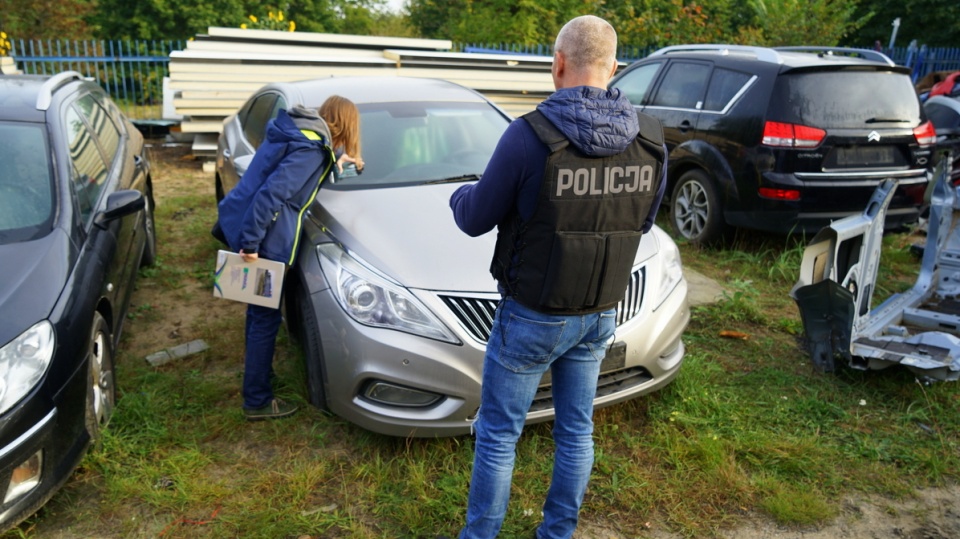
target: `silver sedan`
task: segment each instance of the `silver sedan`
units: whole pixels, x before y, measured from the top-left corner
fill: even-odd
[[[499,295],[488,270],[496,233],[470,238],[458,230],[448,204],[450,195],[462,182],[477,181],[510,118],[482,95],[458,85],[433,79],[363,77],[322,79],[269,85],[256,92],[236,114],[226,119],[218,147],[216,186],[218,198],[235,185],[262,139],[266,122],[280,110],[299,104],[317,108],[329,95],[341,95],[353,101],[361,112],[361,152],[366,165],[361,174],[349,171],[324,184],[307,216],[296,262],[284,285],[284,306],[289,328],[303,346],[310,402],[372,431],[397,436],[447,436],[468,433],[478,407],[484,350]],[[618,308],[618,331],[602,367],[595,404],[601,408],[661,389],[677,375],[685,352],[681,336],[688,322],[687,289],[676,244],[657,226],[641,240],[631,281]],[[548,372],[527,417],[528,424],[550,420],[554,416]]]

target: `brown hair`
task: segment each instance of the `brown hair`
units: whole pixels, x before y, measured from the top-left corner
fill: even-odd
[[[319,114],[327,124],[330,130],[334,149],[340,148],[351,157],[360,159],[360,126],[358,109],[353,102],[341,96],[332,95],[324,102],[318,110]]]

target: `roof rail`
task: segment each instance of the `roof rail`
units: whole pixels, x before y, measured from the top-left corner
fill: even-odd
[[[771,63],[782,64],[783,60],[780,54],[775,50],[771,48],[752,46],[725,44],[691,44],[687,45],[677,45],[665,47],[657,50],[650,54],[650,56],[660,55],[678,52],[714,51],[722,55],[727,55],[731,52],[750,53],[757,57],[760,61],[766,61]]]
[[[802,46],[784,46],[782,47],[775,47],[776,50],[785,51],[817,53],[820,56],[830,56],[838,54],[849,55],[855,56],[864,59],[884,63],[890,66],[896,66],[895,62],[886,55],[881,52],[869,49],[864,49],[844,47]]]
[[[55,90],[69,82],[77,80],[83,80],[83,75],[75,71],[66,71],[57,74],[51,77],[44,82],[40,88],[38,93],[36,105],[36,110],[46,111],[52,102],[52,95]]]

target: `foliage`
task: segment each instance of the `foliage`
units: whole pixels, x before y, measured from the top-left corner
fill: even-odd
[[[716,0],[709,2],[682,0],[646,0],[618,3],[593,0],[508,1],[504,0],[409,0],[410,23],[426,37],[445,38],[468,43],[551,43],[562,24],[576,15],[594,13],[609,20],[617,30],[621,44],[643,47],[688,43],[736,43],[762,45],[815,44],[834,45],[863,22],[853,16],[859,0]]]
[[[252,10],[248,10],[240,0],[143,0],[136,2],[130,2],[126,0],[99,0],[99,8],[94,16],[90,18],[96,29],[95,36],[105,39],[188,39],[198,34],[205,33],[210,26],[238,26]]]
[[[252,14],[248,16],[249,21],[241,24],[240,27],[243,29],[250,29],[279,30],[293,32],[296,28],[295,21],[285,19],[283,12],[278,10],[277,12],[272,11],[268,11],[267,17],[258,17]]]
[[[852,33],[846,43],[863,46],[870,45],[877,41],[884,47],[888,47],[893,29],[892,24],[895,18],[900,18],[900,24],[896,38],[895,46],[905,46],[915,39],[920,44],[937,47],[954,47],[960,44],[960,3],[955,0],[913,0],[906,2],[899,0],[873,0],[859,4],[856,17],[867,19],[861,28]]]
[[[251,0],[144,0],[140,2],[129,2],[125,0],[99,0],[98,10],[90,17],[96,36],[107,39],[187,39],[206,32],[210,26],[239,27],[245,23],[248,27],[290,31],[289,21],[295,21],[295,29],[299,31],[316,32],[370,34],[377,33],[381,21],[391,19],[379,17],[386,13],[385,0],[293,0],[277,4],[265,4]],[[275,20],[271,21],[269,15],[275,13]],[[251,14],[256,18],[256,23],[249,18]],[[278,20],[281,12],[285,20]]]
[[[732,43],[767,46],[812,44],[821,45],[834,45],[863,22],[853,16],[858,1],[823,0],[718,0],[707,3],[690,2],[685,0],[649,1],[617,4],[601,11],[618,29],[620,42],[640,46],[661,46],[689,43]]]
[[[10,38],[19,39],[81,39],[89,36],[90,29],[84,18],[96,10],[96,0],[0,0],[0,28],[7,33]]]
[[[411,24],[420,32],[423,37],[445,39],[470,43],[518,43],[525,44],[552,43],[561,25],[574,16],[592,11],[595,3],[591,0],[465,0],[410,0],[408,9]]]
[[[740,29],[734,41],[744,43],[768,46],[799,45],[814,45],[833,46],[838,44],[841,40],[863,24],[865,20],[854,17],[858,4],[854,1],[832,0],[750,0],[755,17],[752,25]]]
[[[0,56],[5,56],[9,54],[11,50],[11,43],[6,32],[0,31]]]

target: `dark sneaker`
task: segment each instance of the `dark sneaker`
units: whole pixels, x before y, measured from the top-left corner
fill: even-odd
[[[281,399],[275,398],[266,405],[260,408],[250,409],[244,407],[244,413],[247,420],[252,421],[267,419],[274,419],[286,417],[295,413],[298,409],[297,405],[287,403]]]

